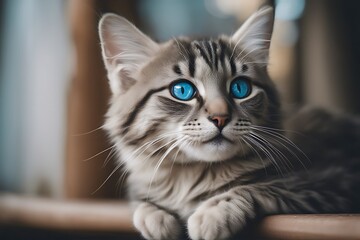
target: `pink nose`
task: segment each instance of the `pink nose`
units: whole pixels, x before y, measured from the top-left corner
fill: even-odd
[[[215,124],[219,129],[221,129],[228,123],[229,117],[228,115],[214,115],[216,116],[209,117],[209,120]]]

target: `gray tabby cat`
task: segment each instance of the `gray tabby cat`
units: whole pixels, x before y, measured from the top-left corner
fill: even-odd
[[[234,35],[210,39],[193,40],[188,38],[176,38],[161,44],[156,43],[125,19],[113,14],[104,15],[99,24],[102,52],[112,92],[112,98],[105,126],[118,152],[119,162],[128,173],[128,193],[135,207],[133,223],[146,239],[179,239],[185,231],[191,239],[226,239],[238,233],[251,221],[265,215],[281,213],[326,213],[358,211],[359,193],[355,191],[359,187],[360,121],[333,116],[321,111],[311,110],[301,112],[290,121],[286,132],[297,132],[291,136],[285,136],[277,92],[267,73],[268,53],[272,31],[274,15],[272,7],[263,7],[251,16]]]

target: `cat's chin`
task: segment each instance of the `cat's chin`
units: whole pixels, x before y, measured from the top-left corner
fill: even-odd
[[[187,146],[182,150],[189,159],[197,161],[208,162],[215,162],[224,161],[229,159],[237,155],[239,153],[235,150],[238,149],[232,142],[228,141],[219,141],[218,139],[214,139],[214,140],[195,145]]]

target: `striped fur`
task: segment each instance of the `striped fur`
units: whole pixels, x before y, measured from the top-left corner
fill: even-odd
[[[119,156],[119,167],[123,165],[128,175],[128,194],[135,207],[133,223],[146,239],[178,239],[187,235],[192,239],[227,239],[235,236],[251,221],[264,215],[280,213],[320,213],[357,211],[357,204],[360,198],[355,189],[359,185],[360,121],[355,119],[339,118],[317,110],[302,112],[284,125],[298,134],[287,135],[283,126],[277,92],[266,71],[266,65],[273,20],[273,10],[265,7],[256,12],[232,37],[223,36],[212,39],[191,39],[180,37],[161,44],[155,43],[126,20],[113,14],[106,14],[100,22],[100,34],[104,60],[113,94],[105,126]],[[178,79],[190,80],[197,90],[194,98],[189,101],[176,100],[170,93],[171,84]],[[240,75],[251,81],[252,93],[244,99],[235,99],[229,92],[231,81]],[[218,128],[214,116],[227,117],[224,126]]]

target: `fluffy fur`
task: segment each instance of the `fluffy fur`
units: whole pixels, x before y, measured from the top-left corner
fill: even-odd
[[[288,131],[284,131],[277,92],[267,72],[268,53],[273,23],[273,8],[263,7],[251,16],[233,36],[221,36],[215,39],[200,39],[176,38],[161,44],[156,43],[125,19],[113,14],[107,14],[102,17],[99,27],[103,56],[113,94],[107,116],[105,127],[117,151],[120,165],[124,165],[128,175],[128,194],[135,207],[133,221],[135,226],[146,239],[178,239],[185,231],[191,239],[227,239],[242,231],[249,221],[268,214],[285,213],[327,213],[356,211],[359,195],[355,190],[359,185],[360,120],[339,118],[317,110],[302,111],[286,124]],[[173,82],[180,79],[191,81],[197,90],[195,97],[187,102],[173,98],[170,89]],[[229,92],[231,82],[240,75],[251,82],[251,94],[244,99],[235,99]],[[296,133],[286,136],[285,132]]]

